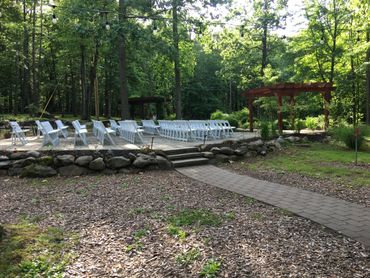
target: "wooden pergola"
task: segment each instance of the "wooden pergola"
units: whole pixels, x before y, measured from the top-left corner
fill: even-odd
[[[163,106],[166,101],[164,97],[156,96],[148,96],[144,97],[130,97],[128,101],[129,101],[131,118],[133,119],[135,117],[136,111],[135,107],[139,107],[139,116],[143,119],[145,118],[145,114],[144,105],[147,104],[155,104],[156,106],[156,111],[159,118],[162,118],[164,110]]]
[[[263,87],[259,88],[251,89],[242,93],[242,95],[246,97],[248,101],[249,117],[249,128],[252,133],[253,129],[253,102],[256,98],[261,97],[276,97],[278,105],[278,127],[281,133],[283,129],[282,108],[283,97],[289,97],[290,103],[294,108],[295,102],[295,97],[301,93],[309,93],[307,92],[321,93],[324,99],[325,130],[329,125],[329,106],[331,98],[331,92],[336,89],[332,83],[320,82],[316,83],[287,83],[277,84],[270,86]]]

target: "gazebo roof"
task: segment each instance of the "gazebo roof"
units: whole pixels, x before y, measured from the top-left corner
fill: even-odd
[[[129,101],[129,104],[133,104],[133,105],[137,104],[152,103],[161,103],[166,101],[164,97],[158,96],[146,96],[144,97],[130,97],[128,101]]]
[[[295,96],[303,92],[318,92],[318,93],[335,91],[336,87],[334,87],[332,83],[322,82],[317,82],[313,83],[285,83],[277,84],[269,86],[257,88],[248,90],[241,94],[245,96],[260,97],[279,96]]]

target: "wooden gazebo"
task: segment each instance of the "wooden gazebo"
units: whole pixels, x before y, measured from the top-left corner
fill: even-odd
[[[321,82],[319,83],[286,83],[263,87],[259,88],[251,89],[242,93],[242,95],[246,97],[248,101],[249,117],[249,127],[250,131],[253,131],[253,102],[256,98],[261,97],[276,97],[278,105],[278,128],[281,133],[283,129],[282,110],[282,101],[283,97],[289,97],[291,106],[295,106],[295,97],[301,93],[309,93],[307,92],[321,93],[324,99],[325,130],[329,125],[329,106],[331,98],[331,92],[336,89],[332,83]]]

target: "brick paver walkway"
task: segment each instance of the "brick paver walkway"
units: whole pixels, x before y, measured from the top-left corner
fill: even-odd
[[[282,208],[286,209],[296,214],[314,221],[350,237],[355,239],[370,248],[370,209],[357,204],[305,190],[293,187],[270,182],[256,179],[245,175],[239,175],[217,167],[209,165],[203,166],[196,166],[180,168],[176,170],[189,177],[208,184],[247,196],[252,197],[260,201]]]

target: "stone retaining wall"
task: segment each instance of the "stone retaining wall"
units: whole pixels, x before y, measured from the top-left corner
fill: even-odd
[[[0,156],[0,175],[4,175],[26,177],[47,177],[54,176],[58,174],[62,176],[79,176],[99,172],[107,174],[111,174],[121,172],[131,172],[140,169],[148,168],[153,169],[168,169],[172,168],[172,163],[166,158],[164,153],[159,151],[157,152],[138,153],[132,152],[118,152],[106,151],[102,152],[92,151],[74,152],[60,152],[46,151],[44,152],[32,151],[26,152],[17,152],[7,153],[3,152]]]

